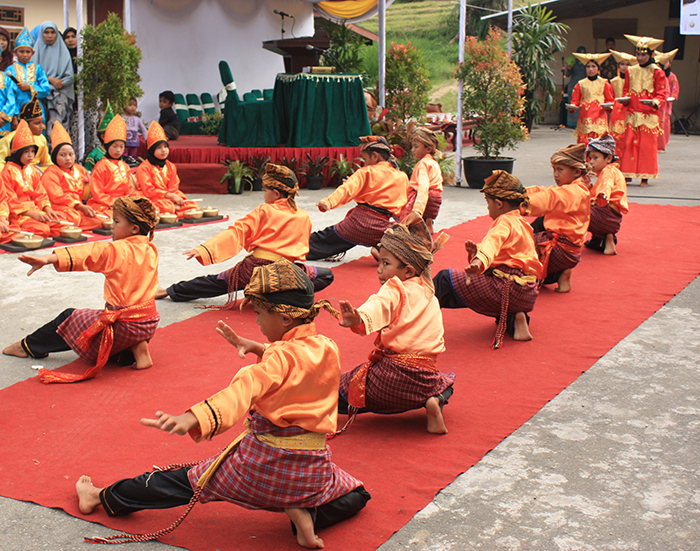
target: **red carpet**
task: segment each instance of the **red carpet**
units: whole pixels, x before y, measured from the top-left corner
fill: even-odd
[[[565,296],[543,289],[533,314],[531,328],[535,341],[517,344],[509,338],[498,352],[490,349],[495,327],[493,320],[466,310],[444,311],[448,351],[440,361],[441,370],[456,372],[455,394],[445,410],[448,436],[428,435],[422,410],[397,416],[361,415],[348,433],[331,442],[336,463],[363,481],[374,497],[357,517],[320,533],[328,549],[368,550],[377,548],[458,475],[468,469],[695,278],[700,272],[700,208],[635,205],[623,221],[617,257],[608,257],[588,251],[573,274],[573,291]],[[215,321],[222,317],[243,334],[261,339],[251,309],[243,313],[208,312],[158,331],[151,347],[156,366],[144,373],[109,365],[97,379],[80,384],[47,386],[32,378],[0,392],[4,417],[13,434],[0,444],[1,495],[60,509],[80,518],[73,486],[79,475],[90,474],[98,486],[149,470],[151,466],[208,457],[221,449],[235,436],[235,431],[199,447],[186,437],[173,436],[140,426],[139,418],[152,415],[159,408],[175,414],[224,387],[243,361],[214,331]],[[194,550],[230,549],[234,540],[237,549],[298,550],[286,516],[217,503],[196,506],[187,521],[161,541]],[[368,258],[334,268],[337,280],[323,296],[333,300],[348,299],[356,306],[378,287],[372,260]],[[340,327],[323,311],[318,319],[319,330],[338,341],[346,371],[363,361],[372,345],[373,337],[362,338]],[[464,239],[480,240],[491,221],[484,217],[449,230],[454,239],[438,255],[434,269],[464,266]],[[123,519],[109,519],[101,509],[88,518],[119,530],[150,532],[167,526],[181,514],[180,510],[142,512]]]

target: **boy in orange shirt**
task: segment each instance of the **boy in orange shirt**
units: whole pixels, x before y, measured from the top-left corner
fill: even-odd
[[[533,310],[538,293],[537,277],[543,269],[536,252],[532,226],[520,215],[520,207],[528,207],[528,194],[518,179],[505,171],[497,170],[487,179],[481,192],[485,194],[489,215],[494,221],[480,245],[468,240],[465,244],[468,256],[468,267],[464,270],[445,269],[434,277],[435,291],[442,308],[470,308],[481,314],[497,318],[498,327],[492,348],[500,348],[506,330],[517,341],[528,341],[533,338],[529,330],[529,313]]]
[[[353,174],[329,196],[318,203],[317,207],[323,212],[342,206],[353,200],[357,202],[357,206],[349,211],[341,222],[310,235],[307,260],[338,259],[348,250],[358,245],[373,247],[380,241],[385,230],[391,226],[391,217],[398,217],[407,201],[408,177],[398,169],[391,147],[383,137],[369,136],[360,138],[360,151],[365,165]]]
[[[179,282],[167,288],[159,288],[155,298],[161,299],[169,296],[173,301],[180,302],[229,294],[229,299],[225,309],[235,305],[236,292],[248,283],[255,267],[268,264],[282,258],[301,263],[309,251],[308,238],[311,232],[311,221],[307,212],[297,208],[294,197],[298,192],[298,182],[293,172],[286,167],[268,163],[263,177],[264,203],[207,242],[183,253],[189,259],[195,258],[204,266],[223,262],[233,257],[244,249],[251,253],[234,267],[223,272]],[[332,283],[333,275],[330,269],[300,264],[314,283],[315,290],[319,291]]]
[[[316,534],[317,529],[337,523],[359,512],[371,497],[359,481],[333,463],[326,438],[337,426],[337,387],[340,376],[340,359],[337,345],[325,336],[317,334],[314,319],[322,307],[337,315],[327,301],[314,302],[313,285],[300,266],[282,260],[256,268],[246,289],[243,306],[251,301],[257,314],[257,322],[270,345],[239,337],[225,322],[219,321],[217,332],[238,349],[241,359],[249,352],[257,356],[257,362],[240,369],[227,388],[177,416],[157,411],[155,419],[142,419],[141,424],[174,434],[189,435],[198,443],[226,432],[248,413],[245,431],[219,455],[190,466],[167,468],[116,482],[104,488],[95,487],[90,477],[82,476],[75,485],[82,514],[90,514],[101,504],[109,516],[125,515],[136,511],[190,505],[184,515],[168,529],[151,534],[91,539],[95,543],[115,543],[151,540],[168,533],[178,525],[197,502],[226,501],[251,509],[285,512],[293,522],[299,545],[309,548],[323,548],[323,542]]]
[[[98,242],[67,248],[56,249],[54,253],[43,257],[20,255],[19,260],[32,266],[28,275],[51,263],[57,271],[91,271],[105,274],[104,296],[106,304],[105,310],[80,309],[69,308],[54,319],[20,341],[5,348],[3,354],[21,357],[43,358],[50,353],[73,349],[80,357],[94,365],[81,375],[54,372],[42,369],[38,374],[44,383],[65,383],[81,381],[95,377],[111,356],[128,349],[133,353],[134,368],[145,369],[153,366],[147,343],[155,333],[160,317],[156,310],[154,298],[158,277],[158,251],[150,240],[156,224],[155,208],[148,199],[123,197],[114,201],[113,243]]]
[[[356,310],[348,301],[340,301],[341,325],[360,335],[378,334],[368,362],[341,375],[339,404],[340,412],[351,414],[346,428],[358,413],[368,412],[385,413],[398,413],[425,407],[427,412],[427,431],[436,434],[447,434],[441,410],[453,392],[454,374],[443,374],[437,368],[437,357],[445,351],[443,322],[439,303],[435,296],[430,270],[434,252],[443,246],[448,237],[442,233],[434,243],[421,217],[413,212],[403,223],[394,225],[386,231],[379,245],[379,265],[377,271],[382,288]]]
[[[590,141],[586,149],[592,170],[597,174],[596,184],[590,189],[591,207],[591,214],[589,228],[593,238],[585,243],[587,247],[601,251],[607,255],[617,255],[616,246],[617,240],[616,235],[620,228],[623,215],[629,212],[625,177],[619,169],[618,159],[615,155],[615,140],[610,134]]]
[[[588,173],[588,166],[585,161],[585,143],[568,146],[557,151],[550,159],[556,185],[542,188],[534,186],[528,188],[529,208],[521,207],[522,215],[539,217],[532,225],[535,232],[534,236],[539,258],[543,265],[543,270],[540,277],[544,284],[558,283],[557,293],[568,293],[572,287],[571,282],[572,268],[578,264],[590,220],[590,197],[587,184],[582,180]]]

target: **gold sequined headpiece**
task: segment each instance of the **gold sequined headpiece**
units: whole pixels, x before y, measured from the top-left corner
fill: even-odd
[[[37,92],[32,92],[31,99],[25,104],[22,107],[19,114],[19,118],[28,121],[37,118],[43,118],[43,112],[40,101],[36,93]]]
[[[665,41],[649,37],[641,37],[633,35],[629,35],[625,34],[624,36],[631,42],[635,45],[637,52],[642,53],[647,53],[651,54],[651,52],[657,49]]]
[[[599,66],[609,57],[613,54],[610,52],[605,53],[597,53],[599,54],[591,53],[573,53],[572,55],[576,57],[579,61],[585,65],[589,62],[592,61],[596,63]]]
[[[654,59],[655,63],[662,67],[673,60],[678,52],[678,48],[665,53],[654,52]]]
[[[615,59],[618,63],[622,62],[626,62],[630,65],[635,65],[638,63],[635,55],[630,54],[613,50],[610,50]]]

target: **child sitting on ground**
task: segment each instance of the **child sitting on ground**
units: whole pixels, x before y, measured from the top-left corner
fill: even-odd
[[[528,341],[533,338],[529,330],[529,317],[527,313],[532,311],[538,294],[537,278],[543,267],[538,259],[533,234],[533,229],[520,213],[520,207],[528,206],[528,194],[518,179],[505,171],[497,170],[487,179],[481,192],[485,194],[489,216],[494,220],[482,242],[478,245],[471,241],[465,243],[468,256],[468,267],[464,270],[447,269],[439,272],[434,278],[435,292],[442,308],[470,308],[481,314],[497,318],[498,327],[492,347],[496,349],[501,347],[505,332],[511,334],[516,341]]]
[[[43,114],[41,104],[36,95],[33,95],[31,101],[23,105],[20,111],[19,119],[26,121],[33,137],[33,141],[37,148],[37,151],[31,163],[33,167],[36,165],[43,167],[51,165],[49,150],[46,138],[43,134],[45,127]],[[11,152],[11,144],[16,133],[16,130],[7,134],[0,142],[0,171],[3,168],[7,157]]]
[[[160,213],[173,213],[182,218],[186,210],[199,208],[196,203],[188,200],[186,196],[179,189],[180,180],[177,174],[177,167],[167,159],[170,151],[165,133],[158,122],[153,121],[150,125],[147,135],[147,159],[140,164],[136,171],[136,185],[138,190],[152,201]]]
[[[57,271],[90,271],[105,274],[104,297],[107,305],[104,310],[67,308],[53,320],[26,337],[4,349],[3,354],[21,357],[43,358],[50,353],[73,349],[81,358],[94,365],[83,374],[59,373],[43,369],[38,374],[44,383],[67,383],[89,379],[96,376],[111,356],[128,349],[133,353],[134,368],[145,369],[153,366],[147,342],[154,336],[160,317],[155,306],[154,298],[158,277],[158,251],[150,239],[156,223],[155,209],[149,199],[124,197],[114,201],[113,243],[96,242],[73,247],[56,249],[54,253],[43,257],[20,255],[19,260],[33,266],[28,275],[51,263]]]
[[[586,184],[582,178],[588,174],[588,167],[585,161],[585,144],[580,143],[560,149],[550,158],[556,185],[542,188],[537,186],[527,187],[529,207],[521,206],[522,215],[539,217],[532,225],[535,232],[534,236],[539,258],[543,265],[543,270],[540,277],[544,284],[558,283],[557,293],[568,293],[572,287],[571,281],[572,269],[581,260],[581,253],[590,220],[590,195]]]
[[[380,241],[385,230],[391,226],[391,217],[398,217],[407,200],[408,177],[398,169],[391,148],[385,138],[373,136],[360,137],[360,151],[365,165],[349,177],[328,197],[320,201],[317,205],[321,213],[342,206],[353,200],[357,202],[357,206],[349,211],[341,222],[312,234],[309,240],[309,249],[308,260],[337,259],[348,250],[358,245],[373,247]]]
[[[86,194],[86,186],[89,180],[89,174],[83,167],[75,163],[75,154],[70,137],[63,126],[59,121],[55,121],[51,135],[51,141],[54,145],[51,156],[53,164],[46,169],[41,178],[41,183],[48,195],[53,209],[57,212],[65,215],[67,220],[84,230],[90,230],[101,226],[101,220],[97,218],[94,210],[82,202]]]
[[[301,268],[285,260],[256,268],[245,290],[245,299],[241,307],[251,301],[257,314],[257,323],[270,344],[264,344],[240,337],[221,320],[217,332],[237,348],[242,359],[248,352],[258,356],[257,363],[240,369],[227,388],[176,417],[158,410],[155,419],[142,419],[140,423],[174,434],[188,434],[198,443],[226,432],[250,411],[246,430],[220,455],[187,467],[175,466],[116,482],[104,488],[95,487],[88,476],[81,477],[76,484],[81,513],[90,514],[101,504],[109,516],[123,515],[145,509],[169,508],[198,502],[227,501],[247,508],[286,513],[293,522],[299,545],[309,548],[323,548],[323,542],[316,534],[316,530],[344,520],[360,511],[371,497],[359,481],[332,463],[326,438],[337,426],[337,387],[340,377],[340,359],[337,345],[327,337],[317,334],[314,319],[322,307],[338,315],[325,300],[315,304],[313,285]],[[90,540],[98,544],[153,539],[171,531],[178,523],[169,529],[144,536],[120,536]]]
[[[180,302],[229,294],[229,300],[224,308],[230,308],[235,303],[236,292],[248,283],[255,267],[269,264],[282,258],[296,262],[303,261],[309,250],[308,240],[311,230],[311,221],[307,212],[298,208],[294,199],[299,190],[297,178],[288,167],[268,163],[263,177],[264,203],[239,220],[235,224],[198,247],[184,252],[188,259],[195,258],[204,266],[223,262],[233,257],[244,249],[250,253],[234,267],[220,273],[182,281],[167,288],[159,288],[155,298],[170,297],[173,301]],[[323,289],[332,283],[333,275],[330,269],[300,264],[312,280],[316,291]]]
[[[617,255],[616,246],[617,240],[616,236],[621,226],[622,216],[629,212],[625,177],[619,168],[615,154],[615,141],[612,136],[606,135],[601,138],[590,141],[586,149],[591,167],[598,177],[596,183],[590,190],[591,208],[589,228],[593,238],[585,243],[587,247],[601,251],[607,255]]]
[[[415,211],[423,217],[430,234],[433,234],[433,222],[437,217],[442,202],[443,180],[441,168],[435,157],[442,154],[438,149],[438,140],[434,133],[426,128],[420,128],[411,135],[412,152],[413,158],[418,161],[414,168],[409,182],[408,201],[402,211],[401,219],[405,218],[411,211]]]
[[[386,231],[379,245],[379,265],[377,270],[381,288],[356,310],[348,301],[340,301],[341,326],[348,327],[358,334],[365,335],[378,331],[374,349],[370,354],[368,362],[341,375],[339,406],[341,413],[350,413],[349,425],[357,413],[369,412],[382,413],[398,413],[425,407],[427,411],[427,431],[434,434],[447,434],[441,410],[453,392],[454,374],[442,374],[437,367],[437,356],[445,351],[443,322],[439,301],[435,298],[430,269],[434,254],[449,238],[441,233],[435,245],[421,217],[413,212],[403,223],[394,225]]]
[[[96,147],[86,156],[83,164],[87,171],[91,173],[96,164],[105,156],[106,152],[104,145],[104,139],[106,130],[109,124],[114,119],[114,113],[108,100],[108,102],[104,114],[97,127],[97,136],[101,144]]]
[[[10,224],[9,220],[10,214],[9,200],[10,196],[4,185],[0,181],[0,244],[5,244],[10,242],[16,231],[20,231],[16,223]]]
[[[173,107],[175,100],[175,95],[170,89],[159,94],[159,100],[160,116],[158,122],[162,126],[168,140],[178,140],[180,133],[180,121]]]
[[[139,136],[139,131],[144,138],[147,134],[146,128],[140,117],[136,115],[138,104],[136,98],[131,97],[123,115],[127,128],[127,136],[124,155],[135,159],[138,157],[141,144]]]

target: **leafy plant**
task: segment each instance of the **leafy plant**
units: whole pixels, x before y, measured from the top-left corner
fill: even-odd
[[[330,157],[318,155],[315,161],[311,156],[310,153],[306,153],[306,160],[302,169],[301,174],[307,177],[318,177],[323,175],[323,171],[330,164]]]
[[[508,56],[501,44],[502,32],[498,29],[492,27],[485,41],[479,41],[474,37],[468,37],[465,46],[465,61],[456,67],[454,77],[464,79],[464,90],[463,99],[465,111],[476,120],[474,148],[485,158],[498,158],[504,148],[514,148],[517,143],[528,138],[527,130],[522,125],[521,117],[525,102],[523,94],[524,86],[518,67]]]
[[[364,74],[365,70],[362,51],[365,46],[365,41],[362,36],[352,31],[345,26],[344,22],[336,23],[326,19],[318,18],[316,22],[317,27],[324,29],[328,32],[330,43],[328,50],[328,55],[323,57],[323,64],[331,66],[340,65],[336,70],[340,72]]]
[[[290,169],[296,176],[300,161],[297,157],[287,158],[285,155],[280,162],[280,164]]]
[[[74,81],[82,93],[85,108],[95,110],[109,102],[116,113],[121,113],[128,104],[131,97],[143,97],[143,91],[139,85],[140,79],[138,72],[139,64],[143,54],[136,44],[136,35],[125,31],[117,14],[109,13],[108,18],[97,26],[87,25],[81,30],[82,54],[77,60],[79,69]]]
[[[248,163],[251,169],[254,178],[262,178],[266,171],[266,166],[271,159],[270,155],[263,155],[255,156],[255,155],[250,157]]]
[[[341,181],[356,171],[359,167],[359,159],[357,158],[351,160],[347,158],[342,154],[340,154],[339,158],[333,160],[328,174],[332,177],[338,177]]]
[[[556,88],[549,62],[553,59],[556,52],[565,50],[567,42],[563,36],[570,28],[565,24],[556,23],[554,14],[542,5],[527,5],[514,19],[512,39],[512,58],[519,68],[526,87],[524,96],[526,101],[523,118],[527,127],[531,128],[532,122],[543,114],[544,110],[551,104],[556,93]]]
[[[229,184],[229,193],[241,193],[242,187],[245,180],[250,180],[253,176],[253,172],[249,166],[247,166],[245,162],[240,160],[227,160],[219,162],[221,164],[227,167],[227,171],[220,180],[220,184],[228,180]]]
[[[206,135],[219,135],[220,129],[223,119],[223,114],[219,112],[207,115],[204,115],[203,120],[201,127],[202,132]]]

